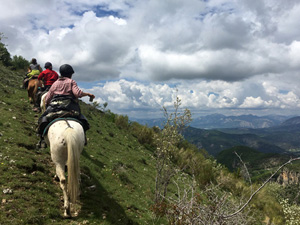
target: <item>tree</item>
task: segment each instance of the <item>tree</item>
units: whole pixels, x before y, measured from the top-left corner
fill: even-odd
[[[191,113],[187,108],[182,112],[180,111],[181,101],[177,96],[174,105],[174,112],[170,113],[167,111],[166,107],[163,107],[164,115],[166,119],[164,127],[160,133],[156,134],[155,141],[156,139],[156,173],[157,171],[155,182],[155,204],[159,204],[164,201],[167,193],[167,188],[170,183],[172,177],[175,175],[176,171],[175,165],[173,161],[175,154],[179,151],[177,147],[179,143],[182,139],[181,131],[191,122]]]
[[[4,66],[10,66],[11,64],[11,59],[10,54],[7,49],[5,45],[1,40],[2,40],[4,36],[3,37],[3,33],[0,33],[0,62],[2,62]]]
[[[16,70],[21,69],[26,69],[29,65],[29,63],[26,59],[21,56],[15,56],[17,55],[13,56],[11,63],[12,67],[12,69]]]

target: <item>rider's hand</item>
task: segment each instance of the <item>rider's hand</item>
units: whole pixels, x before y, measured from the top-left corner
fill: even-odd
[[[89,101],[92,102],[95,97],[93,94],[88,94],[89,98],[90,98]]]

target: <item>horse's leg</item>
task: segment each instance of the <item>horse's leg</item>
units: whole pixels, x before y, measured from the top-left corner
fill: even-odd
[[[29,85],[31,85],[30,82],[29,82],[27,90],[28,94],[29,101],[31,104],[33,100],[32,97],[32,87]]]
[[[60,186],[63,192],[64,202],[64,215],[65,217],[69,217],[71,216],[70,211],[70,205],[69,198],[67,192],[67,188],[65,174],[65,165],[61,163],[57,163],[56,166],[56,173],[59,178],[60,182]]]
[[[32,96],[33,94],[33,102],[36,107],[37,105],[36,106],[37,99],[37,95],[39,83],[38,79],[37,81],[35,81],[33,93]]]

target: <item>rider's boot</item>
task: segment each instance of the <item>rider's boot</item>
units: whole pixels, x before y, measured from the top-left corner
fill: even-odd
[[[47,145],[43,137],[41,136],[40,135],[40,139],[36,145],[37,150],[38,149],[43,148],[47,148]]]

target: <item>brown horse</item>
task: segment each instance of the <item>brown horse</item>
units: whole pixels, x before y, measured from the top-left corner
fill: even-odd
[[[31,104],[35,104],[36,100],[36,94],[38,90],[38,87],[42,87],[42,81],[40,81],[37,79],[31,78],[28,83],[27,92],[28,90],[28,97]]]

